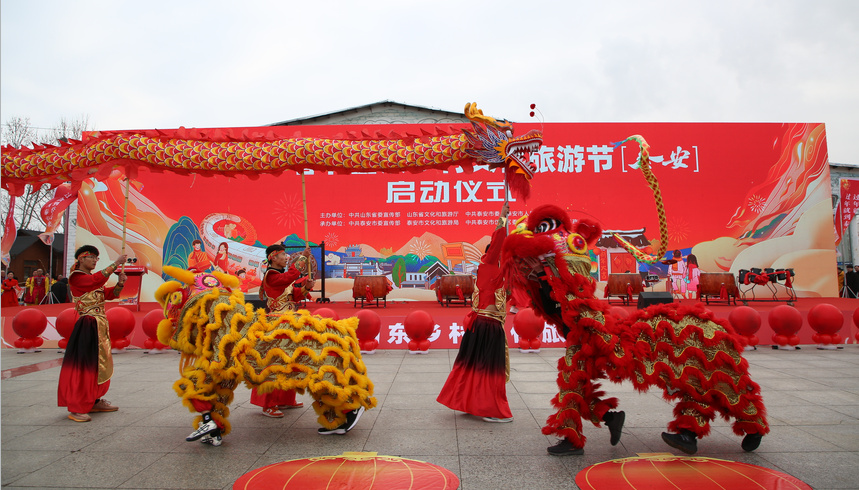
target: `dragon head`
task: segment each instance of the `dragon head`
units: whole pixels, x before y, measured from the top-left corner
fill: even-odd
[[[484,114],[473,102],[465,105],[465,114],[472,124],[472,130],[462,129],[469,146],[464,151],[470,156],[486,164],[491,168],[503,167],[507,173],[507,180],[512,190],[524,199],[528,199],[530,188],[530,181],[536,169],[530,162],[530,154],[539,150],[542,145],[542,132],[535,130],[530,130],[525,135],[514,137],[512,124],[505,120],[497,120]]]
[[[518,220],[515,227],[505,241],[502,253],[505,275],[511,287],[517,287],[526,291],[531,298],[534,311],[559,327],[563,324],[561,304],[566,304],[579,299],[590,299],[594,297],[595,283],[590,274],[591,268],[590,249],[602,235],[602,227],[591,219],[571,220],[564,210],[554,205],[542,205]]]

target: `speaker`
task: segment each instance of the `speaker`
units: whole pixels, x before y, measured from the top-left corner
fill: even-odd
[[[673,298],[670,292],[640,292],[638,299],[637,308],[642,309],[655,304],[666,303],[673,303]]]

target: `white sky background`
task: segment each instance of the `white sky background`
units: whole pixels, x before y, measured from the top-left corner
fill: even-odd
[[[830,161],[859,165],[859,0],[583,1],[317,1],[91,1],[3,0],[0,6],[0,120],[28,116],[35,127],[51,128],[63,117],[71,119],[86,115],[94,129],[128,129],[257,126],[387,100],[459,112],[471,100],[488,114],[522,122],[531,122],[529,104],[535,103],[547,122],[826,122]]]

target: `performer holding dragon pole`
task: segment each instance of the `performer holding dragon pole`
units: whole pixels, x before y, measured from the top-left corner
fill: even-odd
[[[456,360],[444,386],[437,398],[438,402],[452,409],[478,416],[489,422],[513,422],[513,417],[508,404],[505,385],[509,378],[509,362],[507,348],[507,339],[504,329],[504,321],[506,317],[506,291],[500,266],[501,250],[507,233],[506,220],[510,208],[505,202],[495,231],[478,268],[472,303],[473,310],[465,319],[465,330]]]
[[[302,274],[293,264],[286,269],[288,258],[283,245],[276,244],[267,247],[266,252],[268,267],[263,278],[260,297],[266,299],[266,309],[268,314],[278,316],[284,313],[296,311],[295,303],[292,299],[294,291],[294,284]],[[269,393],[261,394],[258,389],[253,387],[250,402],[263,408],[263,415],[274,418],[284,417],[281,408],[291,409],[300,408],[305,404],[296,401],[296,390],[283,390],[275,389]],[[309,247],[303,251],[302,257],[307,258],[310,253]],[[305,280],[298,289],[303,289],[309,281]]]
[[[102,398],[109,389],[113,368],[108,324],[105,311],[105,300],[117,299],[127,277],[122,271],[118,272],[118,281],[114,287],[108,288],[103,287],[109,278],[126,259],[126,255],[120,255],[115,262],[99,272],[93,273],[99,259],[99,250],[91,245],[84,245],[75,252],[75,261],[69,276],[69,287],[79,318],[75,324],[66,349],[59,378],[58,395],[58,406],[69,408],[68,418],[76,422],[87,422],[91,420],[89,412],[113,412],[119,408]]]

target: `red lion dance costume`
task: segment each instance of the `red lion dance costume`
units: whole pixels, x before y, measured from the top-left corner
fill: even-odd
[[[740,355],[743,347],[740,339],[727,322],[717,319],[700,304],[690,307],[677,303],[652,305],[621,320],[608,313],[609,304],[595,297],[596,283],[592,277],[589,250],[603,233],[600,224],[586,219],[573,223],[564,210],[552,205],[544,205],[522,218],[505,242],[502,261],[509,286],[524,289],[531,298],[535,312],[556,327],[566,340],[566,355],[558,361],[558,395],[551,401],[558,411],[549,417],[542,433],[564,437],[558,445],[549,448],[550,455],[582,454],[586,439],[582,433],[582,419],[590,420],[597,428],[603,420],[610,428],[612,445],[619,442],[624,412],[612,412],[618,405],[617,398],[603,398],[599,380],[606,379],[618,383],[629,380],[640,393],[654,387],[662,388],[664,399],[676,402],[673,420],[662,437],[666,443],[689,454],[697,452],[697,439],[709,434],[711,422],[717,414],[734,421],[733,432],[745,437],[741,446],[747,451],[755,450],[769,430],[759,386],[749,377],[747,361]]]

